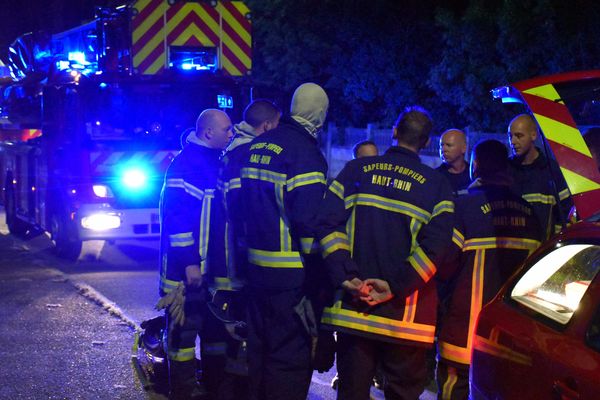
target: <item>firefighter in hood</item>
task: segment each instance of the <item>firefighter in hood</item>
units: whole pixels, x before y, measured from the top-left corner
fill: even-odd
[[[496,140],[487,140],[480,143],[474,148],[471,163],[472,176],[475,180],[470,186],[467,194],[456,199],[455,226],[453,232],[452,245],[438,279],[449,283],[451,290],[448,308],[444,313],[438,336],[438,362],[437,369],[438,399],[469,399],[469,367],[476,319],[483,305],[489,302],[522,261],[540,245],[541,231],[533,209],[526,201],[511,191],[511,178],[508,173],[508,163],[506,147]]]
[[[394,145],[381,156],[361,158],[350,161],[330,185],[320,212],[318,238],[335,286],[348,288],[348,282],[359,285],[339,293],[334,304],[323,311],[322,324],[337,332],[337,365],[339,376],[338,399],[368,399],[370,387],[378,361],[386,377],[385,397],[397,399],[417,399],[424,390],[427,376],[425,356],[434,341],[438,296],[433,278],[451,239],[454,207],[450,184],[440,173],[422,163],[416,153],[429,142],[432,126],[428,113],[420,107],[410,107],[400,114],[393,131]]]
[[[253,141],[241,173],[242,195],[245,202],[245,221],[247,228],[248,262],[248,354],[251,394],[255,399],[306,399],[312,374],[311,355],[311,336],[295,308],[306,306],[306,274],[308,266],[304,255],[312,251],[315,219],[326,188],[326,162],[319,148],[317,138],[326,118],[329,102],[326,92],[315,83],[304,83],[297,88],[292,99],[290,117],[282,119],[278,127],[263,134]]]
[[[188,136],[185,146],[172,162],[167,171],[162,191],[159,209],[161,225],[160,252],[161,261],[159,290],[161,298],[158,308],[167,308],[167,351],[169,364],[170,398],[179,399],[193,398],[200,394],[196,382],[195,340],[201,328],[203,308],[205,309],[205,293],[202,287],[203,276],[207,268],[207,253],[212,201],[217,184],[220,154],[232,137],[232,124],[226,113],[215,109],[207,109],[202,112],[197,119],[195,132]],[[202,346],[211,346],[203,341]]]

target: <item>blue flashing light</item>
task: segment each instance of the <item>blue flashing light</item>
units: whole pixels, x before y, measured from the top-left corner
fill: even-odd
[[[101,82],[99,85],[99,87],[102,89],[104,89],[109,86],[104,82]]]
[[[57,61],[56,64],[56,66],[59,71],[68,70],[70,67],[70,62],[68,61]]]
[[[186,70],[191,70],[194,66],[193,64],[189,63],[182,63],[181,65],[181,69]]]
[[[146,185],[148,178],[146,171],[145,171],[139,167],[130,167],[132,168],[125,169],[122,175],[121,181],[124,186],[129,189],[136,190],[143,189]]]
[[[73,61],[79,64],[84,65],[89,64],[86,60],[85,53],[81,52],[69,52],[68,55],[68,59],[69,61]]]

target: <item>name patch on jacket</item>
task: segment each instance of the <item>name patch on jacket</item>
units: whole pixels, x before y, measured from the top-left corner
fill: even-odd
[[[417,172],[413,171],[412,169],[390,163],[371,163],[363,166],[363,172],[366,173],[377,170],[382,171],[389,171],[397,173],[413,179],[417,182],[421,184],[426,183],[426,178]],[[392,186],[388,184],[383,186]]]

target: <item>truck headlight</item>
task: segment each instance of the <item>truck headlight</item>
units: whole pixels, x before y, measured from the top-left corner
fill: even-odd
[[[97,231],[102,231],[119,228],[121,224],[121,220],[119,216],[114,214],[98,213],[99,214],[94,214],[81,218],[81,226],[86,229]]]
[[[97,185],[93,185],[93,191],[96,196],[102,198],[113,198],[114,196],[109,186],[98,184]]]

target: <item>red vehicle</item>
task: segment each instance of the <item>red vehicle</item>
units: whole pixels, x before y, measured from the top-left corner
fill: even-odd
[[[240,86],[235,78],[249,72],[251,45],[249,11],[242,1],[189,2],[185,1],[145,0],[114,8],[98,8],[95,20],[64,32],[54,34],[32,33],[21,36],[11,46],[8,63],[13,79],[2,87],[0,93],[0,184],[9,230],[17,235],[35,229],[49,232],[59,255],[74,259],[79,255],[83,241],[97,239],[113,240],[139,238],[159,238],[158,204],[164,173],[171,160],[181,147],[181,135],[187,129],[193,127],[199,112],[206,108],[222,108],[237,118],[240,113],[233,105],[240,105]]]
[[[600,126],[600,71],[587,71],[539,78],[495,89],[493,94],[504,101],[518,101],[525,104],[535,118],[561,167],[582,221],[573,224],[540,247],[513,276],[496,297],[481,311],[473,341],[473,353],[471,369],[471,395],[474,399],[598,399],[600,395],[600,268],[600,173],[580,133],[592,126]]]

